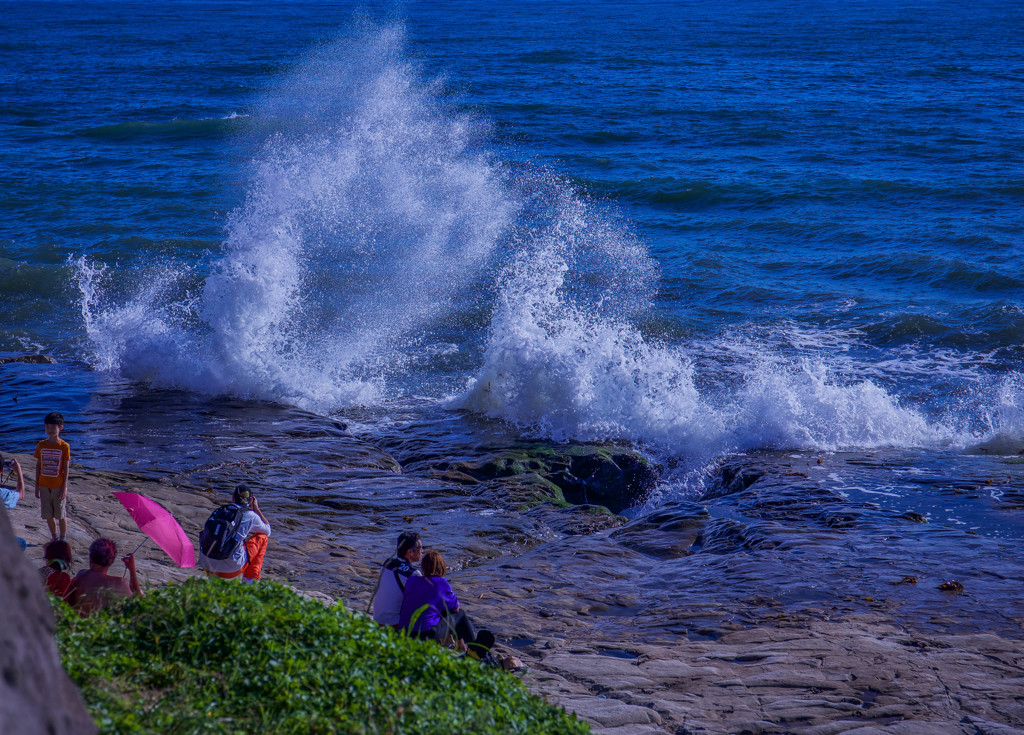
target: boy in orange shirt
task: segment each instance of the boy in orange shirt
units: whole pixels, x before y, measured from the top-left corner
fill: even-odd
[[[67,527],[66,508],[70,454],[69,444],[58,437],[64,422],[61,413],[53,412],[44,417],[44,426],[47,438],[37,444],[35,451],[36,462],[35,485],[35,496],[40,499],[41,513],[42,517],[47,523],[53,540],[58,539],[57,530],[57,522],[59,522],[59,540],[65,540]]]

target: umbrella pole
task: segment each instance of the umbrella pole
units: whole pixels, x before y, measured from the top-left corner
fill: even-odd
[[[133,555],[138,552],[139,549],[149,540],[146,536],[143,540],[131,553]]]
[[[131,553],[134,557],[134,555],[149,539],[147,535],[143,540]],[[122,574],[122,578],[126,575],[128,570],[127,571],[127,567]]]

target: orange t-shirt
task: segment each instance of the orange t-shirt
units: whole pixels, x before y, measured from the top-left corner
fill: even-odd
[[[35,450],[35,456],[40,462],[39,486],[54,489],[61,489],[63,485],[63,469],[67,467],[70,459],[70,448],[68,443],[58,438],[57,445],[49,445],[47,439],[39,442]]]

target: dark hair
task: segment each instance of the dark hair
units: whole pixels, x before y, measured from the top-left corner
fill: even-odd
[[[116,559],[117,553],[117,546],[112,540],[104,538],[97,538],[90,546],[89,553],[90,563],[98,565],[102,567],[108,567],[112,565]]]
[[[240,484],[233,490],[233,501],[237,504],[244,505],[248,505],[249,501],[252,496],[250,489],[244,484]]]
[[[406,554],[417,542],[422,541],[419,532],[407,531],[400,534],[397,544],[397,556],[404,559]]]
[[[47,562],[58,560],[63,561],[67,567],[71,566],[73,560],[71,547],[68,542],[61,540],[52,540],[45,545],[44,550],[44,557]]]
[[[51,412],[45,416],[44,420],[44,424],[56,425],[63,428],[64,423],[64,419],[61,413],[57,412]]]
[[[421,571],[424,577],[443,577],[447,574],[447,569],[442,555],[436,551],[429,551],[424,556],[421,566]]]

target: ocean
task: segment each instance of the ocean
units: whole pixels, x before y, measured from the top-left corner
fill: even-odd
[[[661,485],[627,514],[634,518],[707,493],[722,462],[746,455],[807,464],[813,482],[859,519],[828,545],[798,516],[784,521],[822,552],[786,567],[827,578],[841,562],[851,585],[869,562],[915,559],[933,579],[978,579],[976,604],[1019,631],[1024,567],[1015,558],[1024,530],[1024,8],[1010,3],[784,1],[520,3],[107,2],[3,2],[0,40],[0,358],[45,352],[56,365],[0,364],[0,451],[29,452],[42,434],[42,415],[60,409],[78,463],[151,475],[221,464],[241,454],[291,457],[308,481],[303,426],[340,426],[371,445],[411,435],[438,455],[465,456],[483,445],[612,441],[638,448],[661,469]],[[909,512],[929,522],[894,546],[889,522]]]

